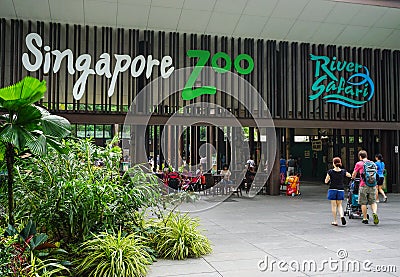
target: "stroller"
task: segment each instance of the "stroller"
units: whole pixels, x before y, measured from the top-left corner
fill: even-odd
[[[179,190],[181,185],[181,179],[178,173],[176,172],[172,172],[168,174],[166,180],[166,185],[170,188],[171,188],[175,190]]]
[[[345,208],[344,215],[348,215],[349,219],[358,218],[362,218],[362,214],[361,205],[358,203],[360,179],[359,178],[355,178],[352,182],[351,180],[348,187],[347,201],[346,210]]]
[[[299,176],[295,175],[293,175],[287,177],[285,182],[286,188],[286,195],[289,196],[294,196],[299,195],[301,194],[299,189],[300,185],[300,183]]]
[[[182,188],[183,191],[195,191],[199,190],[201,184],[202,176],[203,176],[202,174],[192,175],[191,174],[187,176],[186,175],[183,181]]]

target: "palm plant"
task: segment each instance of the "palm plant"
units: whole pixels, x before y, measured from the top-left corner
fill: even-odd
[[[14,218],[13,214],[14,208],[13,185],[13,172],[16,154],[29,149],[34,155],[45,155],[47,152],[47,146],[49,145],[61,152],[66,150],[59,141],[70,134],[70,123],[65,118],[48,113],[46,110],[33,104],[42,99],[46,90],[46,82],[28,76],[21,81],[13,85],[0,89],[0,109],[4,114],[0,116],[1,125],[0,126],[0,157],[6,160],[8,179],[8,206],[9,224],[14,225]]]

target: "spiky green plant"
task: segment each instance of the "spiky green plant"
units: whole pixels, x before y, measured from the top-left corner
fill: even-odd
[[[77,276],[100,277],[115,277],[113,276],[126,277],[145,276],[147,272],[148,266],[152,263],[152,259],[141,242],[139,238],[132,234],[124,236],[120,230],[117,235],[106,233],[104,233],[97,235],[92,239],[83,243],[81,253],[84,258],[81,261],[77,268]]]
[[[159,257],[181,260],[190,257],[199,257],[211,253],[212,249],[210,241],[202,234],[198,228],[199,226],[199,220],[192,218],[187,214],[172,213],[165,220],[160,222],[160,226],[154,240],[155,249],[158,253]]]

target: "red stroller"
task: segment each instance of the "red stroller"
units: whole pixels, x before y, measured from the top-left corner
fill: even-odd
[[[182,186],[182,190],[187,191],[196,191],[200,188],[202,176],[202,174],[195,175],[190,173],[184,176],[184,180]]]
[[[172,173],[168,173],[168,174],[166,177],[165,181],[164,181],[166,186],[175,190],[179,190],[181,186],[181,180],[180,175],[176,172],[170,172]]]

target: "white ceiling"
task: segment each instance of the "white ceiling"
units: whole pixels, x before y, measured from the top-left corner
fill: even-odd
[[[400,8],[351,3],[346,3],[352,1],[328,0],[0,0],[0,17],[93,25],[130,28],[172,31],[241,37],[246,37],[331,44],[380,48],[400,49]],[[378,1],[365,0],[364,2],[376,2]],[[395,7],[400,7],[396,2]],[[379,1],[382,3],[390,1]]]

